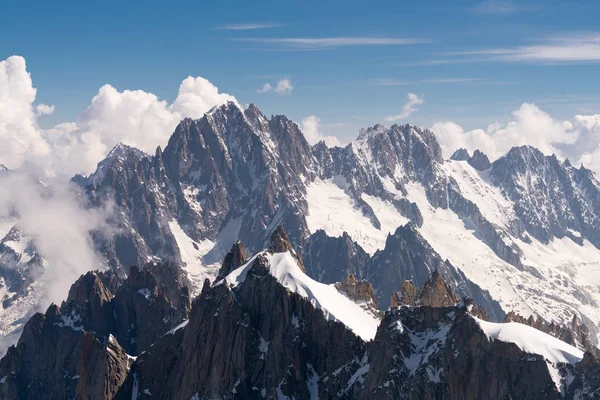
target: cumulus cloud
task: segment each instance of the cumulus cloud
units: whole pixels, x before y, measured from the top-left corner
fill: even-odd
[[[39,104],[36,108],[37,114],[40,115],[51,115],[54,111],[54,105]]]
[[[46,158],[51,152],[50,146],[43,138],[37,122],[36,110],[32,106],[36,96],[36,90],[33,86],[30,75],[26,70],[25,60],[21,57],[14,56],[0,62],[0,162],[12,167],[20,165],[25,157],[36,158]]]
[[[495,123],[484,129],[465,130],[459,125],[450,121],[436,122],[431,129],[436,135],[443,151],[444,156],[449,157],[457,148],[465,148],[470,151],[477,149],[484,151],[492,160],[502,156],[511,148],[515,146],[530,145],[536,147],[546,154],[555,154],[576,163],[582,163],[588,167],[600,172],[600,146],[600,114],[592,115],[578,115],[569,121],[561,121],[554,118],[534,104],[525,103],[512,113],[513,120],[505,125]]]
[[[12,168],[17,168],[24,164],[30,164],[50,174],[69,177],[75,173],[90,173],[110,149],[121,141],[151,153],[157,146],[165,144],[180,120],[185,117],[198,118],[214,106],[229,101],[237,102],[233,96],[219,92],[218,88],[202,77],[189,77],[182,81],[177,97],[171,105],[151,93],[140,90],[128,90],[120,91],[110,85],[104,85],[93,98],[89,106],[73,121],[60,124],[50,129],[42,130],[38,123],[38,117],[53,112],[55,107],[42,104],[35,106],[36,91],[26,67],[25,58],[14,56],[0,62],[0,161]]]
[[[333,136],[329,136],[323,135],[320,131],[320,119],[314,115],[312,115],[303,119],[301,125],[301,129],[307,141],[311,144],[315,144],[323,140],[327,146],[331,147],[336,146],[340,146],[341,144],[337,137]]]
[[[290,78],[283,78],[278,80],[275,86],[273,86],[269,83],[265,83],[262,88],[257,90],[258,93],[265,93],[271,91],[273,91],[279,94],[288,94],[292,92],[293,86]]]
[[[408,101],[404,105],[400,113],[396,115],[386,117],[386,120],[391,122],[401,120],[406,118],[418,110],[415,106],[419,105],[424,103],[424,99],[421,97],[413,93],[408,93],[407,95]]]

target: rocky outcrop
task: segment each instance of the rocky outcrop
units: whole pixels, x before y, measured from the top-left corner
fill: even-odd
[[[346,294],[350,298],[358,302],[365,303],[372,305],[374,309],[378,309],[377,301],[371,284],[366,280],[357,281],[353,275],[349,275],[345,281],[336,283],[335,286],[338,290]]]
[[[415,306],[417,301],[417,296],[416,289],[414,283],[410,280],[405,280],[402,284],[400,289],[401,295],[398,299],[394,301],[397,304],[392,304],[392,307],[396,307],[400,305]]]
[[[460,148],[455,151],[450,158],[450,160],[459,161],[465,161],[470,160],[471,156],[466,148]]]
[[[458,298],[452,289],[448,287],[442,279],[438,271],[434,271],[426,282],[418,289],[416,305],[418,305],[441,308],[455,305],[459,300]]]
[[[303,261],[307,274],[317,281],[325,283],[333,283],[345,280],[347,276],[352,275],[360,280],[364,278],[364,268],[369,256],[345,231],[341,237],[329,237],[324,230],[319,230],[311,235],[305,247],[303,255]]]
[[[491,164],[488,158],[484,153],[479,150],[475,150],[473,154],[467,161],[472,167],[480,171],[483,171],[488,169],[491,165]]]
[[[0,361],[0,373],[3,377],[0,392],[2,399],[60,399],[64,398],[87,399],[112,399],[121,384],[126,378],[131,360],[116,340],[112,336],[103,341],[92,334],[74,325],[77,316],[73,314],[62,314],[57,305],[53,305],[43,314],[37,314],[29,320],[16,347],[11,347],[4,358]]]
[[[403,281],[399,295],[397,291],[392,294],[391,303],[391,307],[408,306],[422,306],[435,307],[439,308],[452,306],[458,303],[460,300],[453,290],[445,284],[437,270],[432,272],[428,280],[423,283],[419,288],[417,293],[414,283],[409,280]]]
[[[241,241],[238,240],[232,247],[230,251],[226,255],[223,261],[216,280],[222,279],[226,276],[232,271],[236,269],[244,264],[248,261],[248,257],[244,246]]]
[[[582,349],[587,350],[597,355],[600,355],[598,349],[592,344],[590,332],[586,325],[582,324],[575,314],[570,325],[560,325],[553,322],[547,322],[541,318],[537,318],[532,315],[526,318],[512,311],[506,314],[505,322],[515,322],[527,325],[535,328],[541,331],[551,335],[565,342]]]
[[[349,396],[358,389],[358,383],[351,379],[360,366],[365,353],[365,343],[339,322],[329,321],[305,298],[286,289],[269,274],[268,258],[259,255],[248,271],[244,282],[238,287],[230,287],[226,281],[210,287],[206,286],[199,298],[195,300],[188,325],[161,338],[153,348],[139,357],[127,381],[121,389],[120,398],[130,399],[132,391],[136,390],[140,398],[161,398],[275,398],[284,396],[309,399],[317,393],[324,398]]]
[[[369,368],[359,399],[464,399],[547,398],[556,399],[560,397],[543,357],[529,355],[520,350],[515,344],[489,339],[464,307],[403,307],[389,310],[382,321],[375,339],[369,349]]]
[[[382,309],[388,308],[391,304],[391,297],[403,284],[407,280],[412,281],[417,291],[428,280],[435,270],[451,288],[462,298],[472,298],[486,309],[492,320],[503,320],[504,313],[498,303],[492,300],[490,295],[465,277],[463,273],[449,262],[442,259],[419,233],[416,227],[410,224],[398,228],[394,234],[387,237],[385,249],[375,253],[365,266],[365,276],[373,285],[378,302]]]

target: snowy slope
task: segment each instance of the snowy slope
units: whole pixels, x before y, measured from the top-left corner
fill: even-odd
[[[256,257],[260,254],[266,257],[269,261],[271,274],[285,287],[291,291],[299,294],[307,299],[317,308],[321,309],[328,319],[341,322],[364,340],[368,341],[374,338],[380,321],[372,314],[365,310],[359,305],[338,291],[334,285],[323,284],[310,278],[301,270],[290,252],[272,254],[265,251],[254,256],[244,265],[233,271],[225,278],[228,283],[234,287],[243,283],[250,268]]]
[[[456,180],[464,197],[472,201],[477,204],[484,217],[491,222],[502,227],[507,227],[509,221],[516,219],[512,203],[504,196],[499,188],[491,184],[488,175],[487,171],[478,171],[466,162],[449,160],[444,162],[443,167],[447,174]]]
[[[376,250],[384,248],[388,233],[393,233],[398,226],[405,224],[408,220],[399,214],[391,204],[376,197],[363,194],[361,198],[371,206],[382,225],[382,230],[378,229],[371,223],[370,219],[362,214],[356,207],[354,201],[344,190],[345,183],[341,177],[333,180],[323,180],[317,179],[307,186],[307,200],[309,208],[306,218],[309,230],[313,233],[320,229],[324,230],[329,236],[336,237],[342,236],[343,232],[347,232],[363,249],[372,255]]]
[[[473,317],[484,332],[490,339],[502,341],[516,344],[520,349],[528,353],[537,354],[543,356],[548,366],[549,372],[559,391],[562,389],[561,376],[558,369],[558,364],[563,363],[567,363],[574,364],[582,360],[584,352],[556,338],[527,325],[512,322],[510,323],[495,323],[489,322]]]
[[[575,314],[583,318],[585,324],[599,336],[597,323],[600,319],[600,251],[585,239],[582,246],[568,238],[555,239],[546,246],[532,237],[530,244],[510,235],[508,227],[516,218],[512,203],[502,194],[501,190],[490,182],[486,171],[477,171],[465,161],[448,161],[441,165],[443,174],[456,181],[463,196],[477,205],[484,217],[504,232],[503,236],[507,243],[516,245],[520,250],[522,262],[525,268],[521,270],[499,258],[489,246],[481,240],[475,227],[469,220],[461,220],[453,211],[432,206],[421,183],[413,182],[406,183],[407,196],[395,189],[392,181],[388,178],[381,178],[387,191],[398,198],[405,198],[417,204],[424,220],[420,233],[441,256],[463,271],[470,280],[489,291],[493,299],[498,301],[506,312],[513,310],[525,316],[536,315],[548,321],[554,321],[562,324],[570,322]],[[329,236],[339,236],[345,231],[371,254],[384,246],[387,234],[408,221],[390,203],[378,197],[362,194],[362,199],[371,206],[382,226],[381,230],[374,227],[369,219],[362,214],[348,194],[344,190],[345,182],[337,176],[334,180],[316,180],[307,187],[307,201],[309,206],[307,220],[310,232],[323,228]]]
[[[240,220],[234,220],[227,225],[220,233],[215,241],[206,239],[199,243],[190,238],[183,230],[175,219],[169,222],[169,227],[177,243],[183,263],[183,268],[187,273],[192,285],[192,295],[195,296],[200,292],[205,279],[212,281],[216,278],[223,259],[226,254],[237,239],[240,227]]]
[[[525,316],[538,315],[548,321],[555,321],[562,324],[570,322],[574,313],[581,315],[586,323],[593,329],[596,321],[600,320],[600,310],[597,305],[600,300],[600,288],[597,283],[600,278],[600,251],[586,241],[581,247],[568,238],[556,239],[546,247],[534,239],[529,245],[516,238],[511,238],[523,252],[523,263],[526,268],[522,271],[500,259],[485,243],[478,238],[474,227],[460,219],[451,211],[432,207],[427,200],[423,187],[417,184],[408,185],[409,192],[408,199],[417,203],[423,215],[424,223],[420,230],[423,236],[442,257],[448,259],[465,273],[468,278],[489,291],[493,298],[499,301],[505,311],[513,310]],[[481,203],[493,200],[483,198],[476,203]]]

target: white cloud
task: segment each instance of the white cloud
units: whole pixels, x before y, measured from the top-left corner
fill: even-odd
[[[435,134],[442,148],[444,156],[449,157],[457,148],[465,148],[471,152],[478,148],[484,152],[493,160],[503,155],[514,146],[530,145],[536,147],[546,154],[555,154],[563,158],[568,158],[575,164],[581,163],[600,173],[600,114],[592,115],[578,115],[569,121],[560,121],[553,118],[534,104],[525,103],[512,113],[513,120],[504,125],[495,123],[484,129],[477,129],[466,131],[456,123],[448,121],[435,123],[431,129]]]
[[[42,104],[35,106],[36,90],[33,86],[24,58],[15,56],[0,62],[0,162],[11,168],[17,168],[24,164],[32,165],[45,171],[50,175],[71,176],[75,173],[90,173],[110,149],[122,141],[152,154],[158,145],[164,146],[180,120],[185,117],[198,118],[215,105],[230,101],[238,102],[233,96],[219,92],[218,88],[202,77],[189,77],[182,81],[177,97],[171,106],[153,94],[140,90],[129,90],[119,91],[110,85],[101,87],[87,108],[72,122],[63,123],[44,131],[38,126],[38,117],[52,112],[55,108]]]
[[[230,30],[234,31],[251,30],[264,29],[269,28],[282,27],[285,25],[274,23],[269,22],[267,23],[251,23],[233,24],[225,25],[219,28],[221,30]]]
[[[340,146],[341,144],[338,138],[334,136],[327,136],[323,135],[320,131],[320,119],[314,115],[312,115],[303,119],[301,125],[301,129],[307,141],[311,144],[315,144],[323,140],[328,147],[336,146]]]
[[[283,78],[278,80],[275,86],[273,86],[269,83],[265,83],[262,88],[257,90],[258,93],[265,93],[271,91],[273,91],[279,94],[287,94],[291,93],[294,87],[293,86],[290,78]]]
[[[0,162],[12,167],[19,165],[26,156],[33,159],[45,158],[51,153],[50,145],[42,138],[37,122],[36,110],[31,106],[36,96],[36,90],[32,85],[31,77],[26,70],[25,58],[14,56],[0,62]]]
[[[594,62],[600,61],[600,32],[586,32],[560,36],[549,37],[543,42],[507,48],[491,48],[455,53],[450,53],[453,55],[465,56],[458,62],[468,62],[491,61],[542,63],[553,63]]]
[[[39,104],[36,108],[37,114],[40,115],[51,115],[54,111],[55,108],[54,105]]]
[[[337,37],[315,38],[308,38],[303,37],[299,38],[245,38],[235,39],[238,41],[277,45],[286,48],[294,49],[315,50],[339,47],[360,46],[377,46],[404,45],[425,43],[429,43],[428,40],[408,38],[372,37]]]
[[[407,95],[408,101],[404,105],[399,115],[385,117],[387,121],[396,121],[401,120],[406,118],[418,110],[415,106],[419,105],[424,103],[424,99],[421,97],[413,93],[408,93]]]

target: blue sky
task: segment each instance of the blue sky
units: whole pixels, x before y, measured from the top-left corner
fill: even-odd
[[[425,100],[405,121],[430,127],[435,121],[452,120],[469,129],[510,120],[510,113],[524,102],[533,102],[557,118],[571,119],[574,115],[600,112],[600,81],[598,77],[600,54],[600,1],[509,2],[505,1],[388,1],[219,2],[215,1],[172,2],[132,1],[74,2],[47,2],[22,0],[3,5],[0,20],[0,61],[14,54],[24,56],[38,92],[36,101],[55,105],[55,113],[42,118],[40,124],[48,126],[75,119],[105,82],[119,89],[142,89],[172,103],[180,83],[186,76],[204,76],[226,93],[234,95],[243,104],[254,102],[266,113],[283,113],[298,121],[311,114],[319,117],[324,131],[344,138],[355,136],[358,128],[385,121],[387,116],[399,114],[410,91]],[[267,81],[272,85],[287,76],[294,87],[290,93],[258,92]]]

